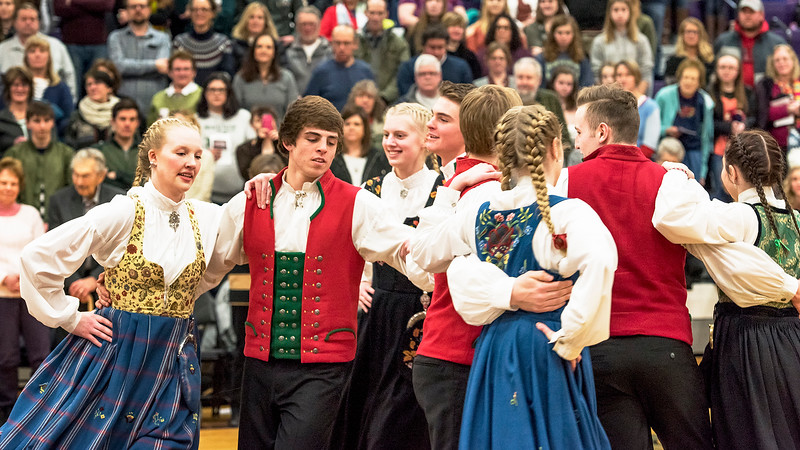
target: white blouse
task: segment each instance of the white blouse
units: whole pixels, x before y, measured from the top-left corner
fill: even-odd
[[[70,332],[76,327],[79,320],[78,309],[79,300],[64,293],[64,280],[81,266],[88,255],[92,255],[99,264],[105,267],[114,267],[121,261],[129,241],[135,215],[135,201],[127,196],[116,196],[111,202],[94,207],[84,215],[58,227],[26,246],[22,253],[21,292],[30,312],[37,320],[50,327],[61,327]],[[171,284],[196,257],[196,244],[185,201],[174,202],[160,193],[149,181],[144,187],[133,187],[128,195],[137,194],[144,205],[145,219],[143,242],[143,256],[164,269],[165,284]],[[191,201],[201,234],[205,259],[208,264],[213,253],[219,225],[220,207],[206,202]],[[177,210],[180,220],[176,231],[169,226],[169,215]],[[196,296],[203,292],[198,290]]]
[[[566,234],[567,244],[566,253],[554,248],[552,237],[545,223],[541,221],[533,234],[532,249],[537,261],[541,267],[568,277],[579,272],[580,276],[574,284],[571,297],[561,316],[562,328],[553,336],[554,350],[564,359],[571,360],[576,358],[584,347],[598,343],[608,338],[609,332],[612,286],[617,265],[617,251],[613,238],[594,210],[581,200],[569,199],[551,207],[551,218],[557,234]],[[444,224],[465,245],[469,247],[469,256],[454,259],[447,270],[449,285],[454,307],[466,322],[473,325],[489,324],[506,311],[516,309],[509,305],[514,280],[493,264],[480,261],[476,255],[475,224],[480,205],[474,204],[461,209]],[[530,205],[536,198],[535,189],[529,177],[521,177],[515,189],[498,193],[492,199],[490,205],[495,210],[510,210]]]
[[[760,203],[756,190],[752,188],[740,193],[736,203],[726,203],[715,200],[711,201],[705,189],[693,180],[689,180],[683,172],[678,170],[669,170],[663,179],[657,196],[652,220],[654,227],[673,243],[684,244],[687,250],[704,262],[711,276],[720,288],[738,305],[744,307],[791,299],[797,291],[797,280],[783,271],[769,256],[754,245],[759,231],[759,219],[749,204]],[[785,209],[785,202],[776,198],[771,188],[767,186],[764,190],[769,205]],[[731,253],[726,250],[733,246],[729,243],[742,246],[741,253]],[[747,279],[737,279],[733,273],[733,267],[738,272],[748,274]]]
[[[398,222],[386,218],[393,217],[378,197],[363,189],[357,193],[354,205],[351,232],[352,241],[359,254],[367,261],[384,261],[404,274],[422,289],[427,287],[428,275],[411,261],[400,257],[400,251],[405,241],[409,239],[413,229]],[[306,183],[296,191],[284,179],[273,201],[275,228],[275,252],[305,252],[309,232],[311,217],[321,204],[322,200],[316,183]],[[235,264],[247,264],[247,257],[243,248],[243,229],[246,200],[245,193],[239,193],[225,205],[217,241],[216,255],[206,272],[206,282],[212,286],[219,282]]]
[[[24,246],[45,233],[45,225],[37,209],[29,205],[21,204],[18,213],[12,216],[0,216],[0,227],[3,231],[0,235],[0,278],[0,298],[20,298],[20,292],[9,290],[3,283],[6,276],[20,274],[20,255]]]

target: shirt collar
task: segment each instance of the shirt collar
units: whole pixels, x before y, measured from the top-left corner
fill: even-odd
[[[456,164],[455,163],[458,158],[465,157],[467,153],[463,152],[451,161],[441,166],[440,171],[444,176],[446,181],[454,176],[456,168]]]
[[[151,181],[147,181],[143,187],[134,187],[129,191],[129,195],[138,195],[141,197],[146,198],[160,210],[169,211],[176,211],[183,205],[185,198],[178,202],[175,202],[167,197],[157,190]]]
[[[750,204],[761,203],[756,188],[751,188],[741,192],[738,196],[738,201]],[[777,199],[773,191],[772,187],[764,187],[763,190],[768,203],[772,206],[780,208],[785,208],[785,201]]]
[[[190,82],[187,86],[183,88],[180,94],[184,96],[187,96],[200,89],[199,85],[194,82]],[[165,91],[168,97],[171,97],[175,95],[176,91],[172,82]]]

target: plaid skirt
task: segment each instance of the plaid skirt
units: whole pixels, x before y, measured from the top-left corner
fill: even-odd
[[[200,370],[194,345],[184,344],[192,319],[153,316],[106,308],[96,312],[113,322],[113,342],[102,341],[100,348],[83,338],[73,335],[62,341],[35,373],[19,397],[7,422],[0,429],[0,449],[26,449],[63,448],[92,449],[99,448],[196,449],[198,445]]]

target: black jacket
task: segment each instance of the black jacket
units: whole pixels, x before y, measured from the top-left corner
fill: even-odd
[[[368,154],[363,176],[362,183],[372,178],[386,174],[392,169],[382,149],[373,148]],[[335,156],[330,168],[335,177],[352,184],[352,180],[341,153]]]
[[[6,150],[13,146],[16,139],[24,135],[22,129],[13,115],[8,108],[0,110],[0,156],[5,153]]]

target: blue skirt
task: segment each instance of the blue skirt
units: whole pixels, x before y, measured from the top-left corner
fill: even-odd
[[[467,389],[459,446],[461,450],[502,448],[567,449],[610,449],[610,444],[598,418],[593,376],[588,348],[583,350],[581,361],[573,373],[569,362],[560,358],[542,332],[535,328],[535,324],[540,321],[555,331],[560,329],[561,309],[548,313],[537,314],[521,311],[508,311],[484,328],[478,340]]]
[[[19,397],[7,422],[0,429],[0,449],[18,449],[72,448],[79,449],[112,448],[198,448],[200,368],[193,345],[185,344],[182,354],[183,363],[179,362],[178,352],[190,326],[190,320],[133,313],[107,308],[96,312],[113,322],[112,342],[103,341],[100,348],[80,336],[70,335],[60,343],[35,373]],[[182,377],[181,367],[187,368]]]

